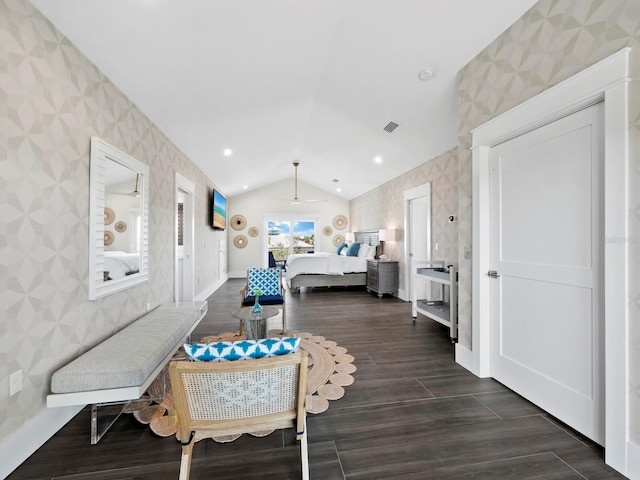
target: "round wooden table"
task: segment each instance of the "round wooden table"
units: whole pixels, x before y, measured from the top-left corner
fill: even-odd
[[[242,331],[243,330],[245,339],[258,339],[267,338],[267,319],[278,315],[279,310],[273,307],[266,306],[262,306],[262,311],[257,313],[252,311],[253,306],[247,306],[239,309],[232,313],[233,317],[241,320],[243,325]]]

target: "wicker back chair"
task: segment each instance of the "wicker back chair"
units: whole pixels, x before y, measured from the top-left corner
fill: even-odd
[[[286,334],[286,316],[285,291],[282,280],[282,269],[278,268],[262,268],[250,267],[247,271],[247,279],[246,283],[241,290],[241,307],[254,305],[255,299],[253,292],[255,288],[259,288],[263,293],[259,298],[259,304],[274,307],[282,309],[282,334]],[[240,332],[242,332],[244,322],[240,321]]]
[[[301,446],[302,479],[309,479],[305,406],[307,374],[307,353],[300,351],[295,353],[275,357],[226,362],[205,362],[175,361],[170,364],[169,373],[178,424],[178,437],[182,446],[180,480],[188,480],[194,443],[205,438],[295,427]]]

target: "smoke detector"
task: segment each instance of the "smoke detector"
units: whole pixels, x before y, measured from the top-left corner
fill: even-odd
[[[434,73],[433,69],[429,68],[425,68],[418,73],[418,78],[422,81],[427,81],[432,79],[434,75]]]

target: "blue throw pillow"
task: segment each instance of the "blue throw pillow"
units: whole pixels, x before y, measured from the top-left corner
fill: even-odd
[[[336,254],[339,255],[340,255],[343,249],[347,247],[346,243],[342,243],[337,247],[337,251]]]
[[[253,359],[277,356],[297,352],[300,344],[300,338],[288,337],[277,337],[273,338],[250,340],[243,340],[232,342],[222,342],[204,343],[184,344],[183,347],[188,357],[196,361],[229,361]]]
[[[359,243],[354,243],[350,245],[347,252],[347,256],[358,256],[360,245]]]

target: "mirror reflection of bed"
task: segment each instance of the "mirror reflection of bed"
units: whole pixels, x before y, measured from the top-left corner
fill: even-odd
[[[140,190],[141,186],[141,174],[115,161],[107,160],[105,164],[105,227],[104,268],[103,280],[108,281],[120,279],[140,272],[140,230],[141,208]]]

